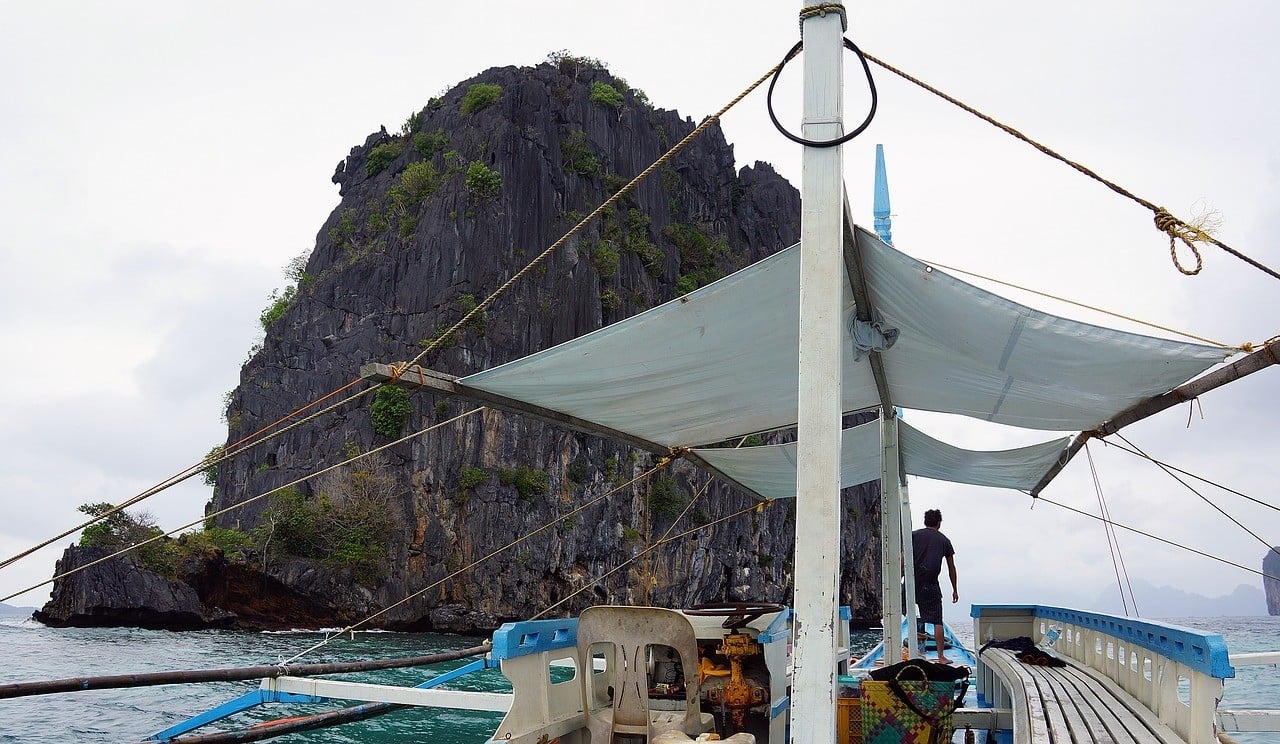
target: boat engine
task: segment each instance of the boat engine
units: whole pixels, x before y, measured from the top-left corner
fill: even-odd
[[[745,627],[759,616],[785,609],[782,605],[767,603],[725,603],[699,605],[683,610],[690,616],[725,616],[722,627],[729,631],[716,640],[704,635],[699,638],[699,662],[698,677],[702,699],[710,712],[722,714],[722,724],[730,733],[752,730],[767,736],[770,695],[770,676],[762,647]]]
[[[748,658],[761,656],[761,647],[747,635],[736,630],[724,636],[716,652],[728,659],[731,667],[729,682],[722,687],[710,687],[707,691],[708,702],[714,705],[724,704],[731,712],[735,726],[739,731],[745,727],[745,715],[748,708],[768,702],[768,690],[758,685],[749,684],[743,674],[744,663]]]

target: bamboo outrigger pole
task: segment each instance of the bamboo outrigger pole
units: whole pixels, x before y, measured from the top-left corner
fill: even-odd
[[[491,650],[491,644],[487,643],[460,650],[421,656],[339,663],[321,663],[290,666],[283,664],[230,668],[158,672],[141,674],[70,678],[0,685],[0,699],[95,689],[113,689],[175,684],[224,681],[238,681],[285,676],[305,676],[422,666],[484,654]]]

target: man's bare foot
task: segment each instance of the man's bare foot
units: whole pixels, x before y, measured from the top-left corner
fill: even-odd
[[[936,659],[936,663],[947,665],[951,662],[944,656],[940,656]]]

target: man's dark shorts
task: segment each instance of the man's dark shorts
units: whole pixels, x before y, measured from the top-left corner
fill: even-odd
[[[940,584],[936,583],[916,585],[916,603],[918,607],[919,619],[927,623],[939,624],[943,622],[942,616],[943,612],[943,599]]]

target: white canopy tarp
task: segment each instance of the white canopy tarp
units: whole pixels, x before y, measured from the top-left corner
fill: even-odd
[[[797,417],[798,272],[799,246],[794,246],[690,294],[551,349],[461,379],[458,383],[567,414],[670,447],[694,446],[793,425]],[[873,305],[888,326],[900,330],[896,344],[881,354],[895,406],[959,414],[1010,425],[1057,432],[1095,429],[1123,409],[1189,380],[1229,355],[1224,349],[1115,331],[1039,312],[965,283],[897,251],[862,229],[855,231]],[[866,358],[855,362],[851,343],[844,354],[843,410],[857,411],[881,404]],[[842,311],[846,329],[855,308],[847,281]]]
[[[948,445],[899,420],[899,447],[905,472],[911,475],[974,485],[1030,490],[1065,451],[1070,439],[1066,437],[1034,445],[1002,451],[971,451]],[[694,448],[691,452],[734,480],[765,498],[793,498],[796,490],[796,447],[794,443],[738,448]],[[880,453],[881,449],[880,423],[876,421],[843,430],[840,467],[841,489],[880,479],[881,473]]]

